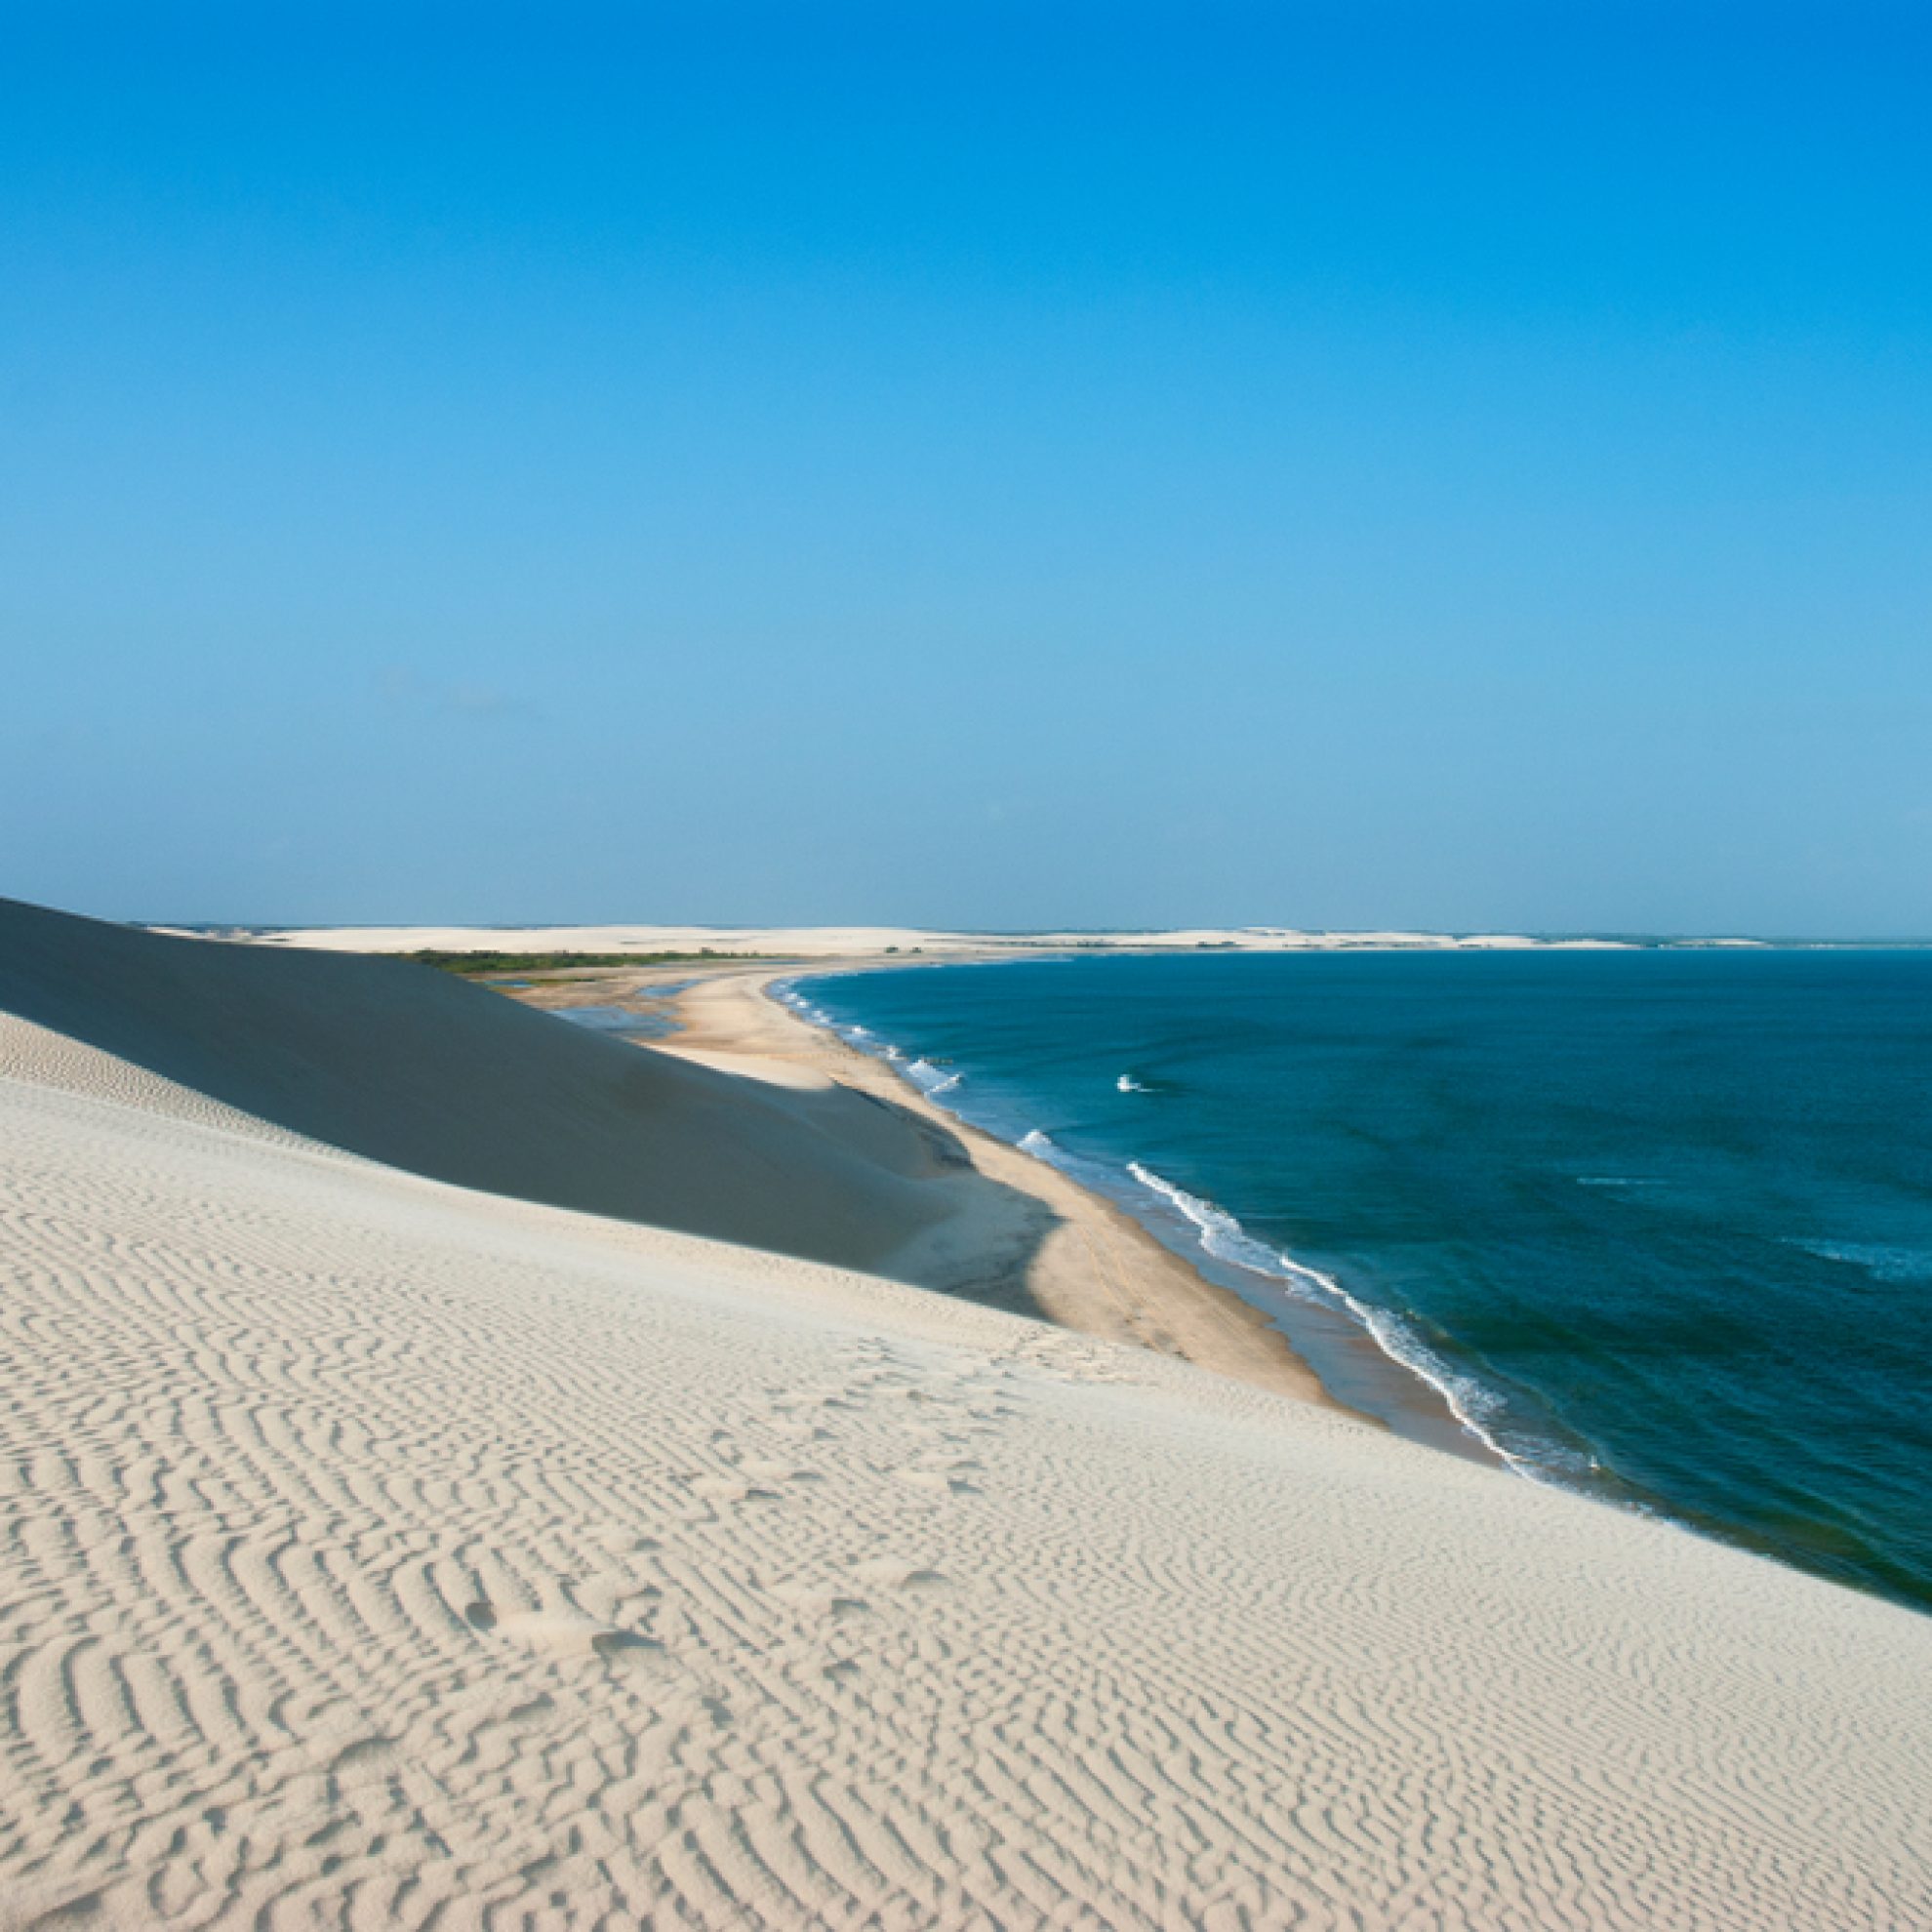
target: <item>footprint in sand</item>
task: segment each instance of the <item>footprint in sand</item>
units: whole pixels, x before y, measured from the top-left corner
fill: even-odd
[[[864,1599],[837,1592],[828,1588],[800,1581],[775,1585],[771,1593],[805,1618],[819,1620],[834,1620],[865,1614],[870,1607]]]
[[[746,1458],[738,1465],[744,1474],[761,1484],[773,1486],[795,1482],[815,1482],[822,1480],[817,1473],[785,1462],[762,1459]]]
[[[612,1525],[595,1532],[594,1541],[606,1551],[615,1556],[625,1556],[650,1552],[660,1549],[659,1539],[619,1525]]]
[[[892,1590],[939,1586],[947,1581],[939,1571],[890,1555],[882,1555],[860,1563],[852,1572],[856,1579],[872,1588]]]
[[[771,1502],[780,1500],[776,1492],[768,1488],[758,1487],[740,1475],[709,1474],[693,1478],[688,1486],[694,1494],[715,1504],[735,1504],[748,1502]]]
[[[973,1495],[979,1493],[977,1486],[964,1476],[946,1469],[915,1467],[901,1469],[896,1472],[900,1479],[908,1485],[936,1495]]]
[[[649,1605],[663,1596],[662,1589],[652,1584],[639,1585],[621,1576],[605,1573],[584,1579],[573,1588],[571,1594],[574,1607],[596,1622],[616,1628],[627,1628],[635,1620],[624,1614],[624,1606],[630,1604]]]
[[[766,1425],[772,1432],[791,1439],[802,1440],[831,1440],[831,1432],[819,1425],[799,1417],[782,1416]]]
[[[619,1629],[574,1610],[518,1611],[500,1613],[486,1601],[478,1600],[464,1610],[465,1619],[476,1631],[503,1638],[533,1654],[568,1658],[613,1659],[630,1654],[662,1652],[662,1645],[638,1632]]]
[[[376,1734],[358,1738],[344,1745],[329,1750],[327,1772],[332,1781],[349,1780],[357,1782],[385,1775],[397,1752],[397,1740],[384,1735]]]

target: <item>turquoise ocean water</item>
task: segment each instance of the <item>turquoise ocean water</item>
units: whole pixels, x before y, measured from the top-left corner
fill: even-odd
[[[1525,1474],[1657,1511],[1837,1580],[1932,1609],[1932,952],[1662,949],[1605,952],[1116,956],[802,978],[785,995],[956,1111],[1114,1195],[1163,1238],[1269,1310],[1346,1398],[1401,1420],[1404,1392],[1438,1391],[1467,1429]]]

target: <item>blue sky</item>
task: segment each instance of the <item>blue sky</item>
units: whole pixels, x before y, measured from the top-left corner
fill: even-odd
[[[0,47],[0,891],[115,916],[256,920],[895,920],[988,927],[1203,922],[1932,935],[1932,21],[1913,6],[1322,6],[89,7],[11,8]]]

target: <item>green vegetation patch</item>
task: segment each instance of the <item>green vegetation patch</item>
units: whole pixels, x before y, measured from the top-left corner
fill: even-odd
[[[709,961],[761,960],[771,955],[731,953],[705,948],[698,952],[682,951],[604,953],[522,953],[487,951],[416,950],[395,956],[465,977],[562,971],[584,968],[643,967]]]

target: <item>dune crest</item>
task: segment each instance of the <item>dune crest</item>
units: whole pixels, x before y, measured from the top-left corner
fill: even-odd
[[[578,1029],[429,967],[345,953],[222,943],[140,931],[0,900],[0,1010],[92,1048],[132,1070],[300,1137],[456,1185],[868,1268],[957,1211],[946,1183],[960,1166],[934,1128],[844,1088],[780,1082]]]

